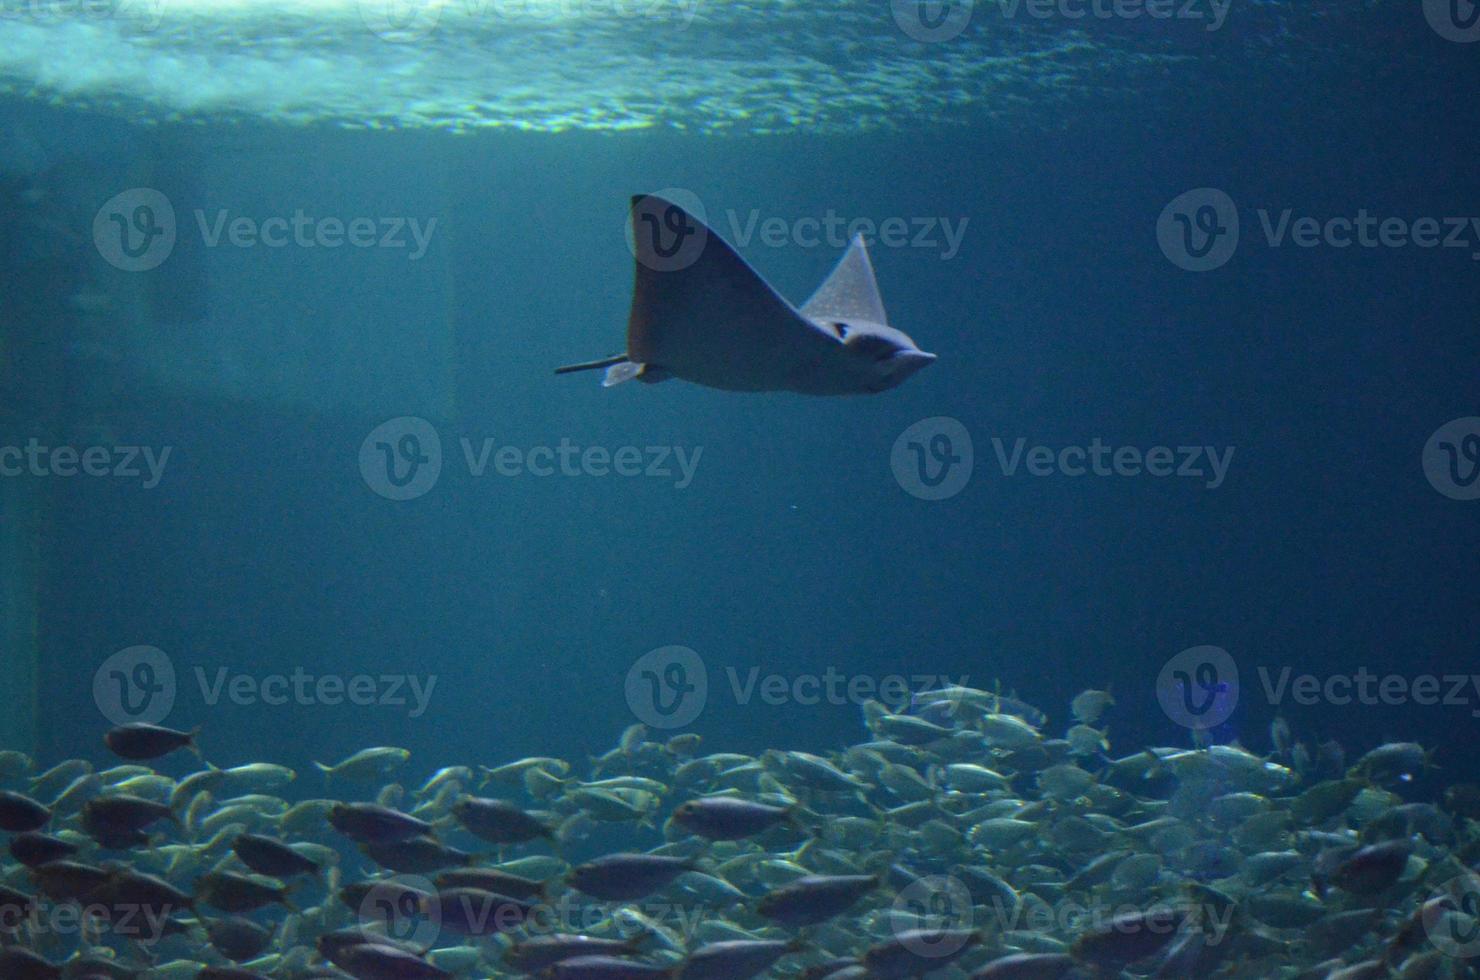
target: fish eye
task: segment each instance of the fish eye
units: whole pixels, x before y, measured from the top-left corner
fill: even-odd
[[[846,339],[850,329],[848,324],[842,322],[834,321],[830,325],[837,335],[839,339]]]

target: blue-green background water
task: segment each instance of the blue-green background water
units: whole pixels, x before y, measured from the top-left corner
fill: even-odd
[[[1065,725],[1071,695],[1108,684],[1120,703],[1107,719],[1117,750],[1189,740],[1157,707],[1153,683],[1168,657],[1200,643],[1227,648],[1241,666],[1244,697],[1225,736],[1265,750],[1271,706],[1256,672],[1474,674],[1480,608],[1475,598],[1480,510],[1434,491],[1420,465],[1424,444],[1442,423],[1477,413],[1476,249],[1268,247],[1255,215],[1475,216],[1476,110],[1462,79],[1476,51],[1438,39],[1415,13],[1391,10],[1263,60],[1259,24],[1181,43],[1192,61],[1156,92],[1020,111],[1010,122],[898,120],[898,132],[700,136],[659,129],[627,133],[363,132],[236,121],[151,126],[13,98],[6,111],[49,134],[51,154],[89,175],[81,214],[145,179],[120,161],[143,145],[172,165],[154,173],[183,217],[196,208],[246,214],[418,215],[439,220],[425,268],[377,251],[180,252],[150,282],[161,313],[150,348],[97,358],[52,335],[7,345],[33,358],[17,381],[16,432],[38,414],[93,426],[111,442],[174,447],[166,479],[153,491],[104,480],[50,480],[38,538],[41,758],[102,754],[92,675],[107,655],[137,643],[166,650],[181,675],[171,726],[203,725],[202,749],[218,765],[269,759],[302,768],[372,743],[409,746],[418,766],[601,752],[636,718],[625,697],[628,668],[650,648],[691,646],[708,666],[710,698],[694,725],[710,751],[841,747],[863,736],[857,705],[737,703],[726,672],[945,675],[1016,690]],[[891,319],[941,359],[895,392],[859,400],[725,394],[676,382],[601,390],[593,375],[553,378],[551,367],[620,349],[633,262],[620,236],[629,194],[671,187],[693,191],[712,215],[944,217],[968,221],[961,250],[874,247],[873,258]],[[1235,446],[1226,483],[1212,490],[1196,479],[1003,475],[991,441],[1082,445],[1097,437],[1111,444]],[[694,481],[609,477],[469,477],[459,438],[513,445],[702,446]],[[1447,779],[1474,769],[1455,733],[1474,726],[1475,689],[1465,705],[1280,706],[1299,736],[1337,739],[1356,752],[1399,736],[1435,745]],[[205,703],[193,668],[248,674],[436,676],[428,708]],[[1229,266],[1200,275],[1178,269],[1157,247],[1156,219],[1170,199],[1197,187],[1219,187],[1241,205],[1244,241]],[[935,503],[906,494],[890,471],[891,446],[905,427],[933,415],[959,418],[975,439],[975,475],[961,494]],[[374,494],[359,472],[360,443],[384,420],[424,415],[443,437],[444,473],[430,494],[401,503]],[[838,248],[751,244],[739,250],[787,296],[800,302],[838,259]],[[179,383],[170,351],[224,351],[207,381]],[[349,309],[356,329],[325,336],[320,325]],[[448,400],[430,409],[414,394],[436,388]]]

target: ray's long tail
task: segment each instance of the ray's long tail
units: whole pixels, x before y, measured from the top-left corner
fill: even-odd
[[[601,359],[562,366],[555,369],[555,374],[564,374],[596,369],[607,368],[627,360],[626,352]]]

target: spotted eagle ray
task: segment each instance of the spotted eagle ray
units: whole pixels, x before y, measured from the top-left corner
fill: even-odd
[[[635,378],[651,384],[674,377],[710,387],[736,391],[788,391],[816,395],[874,394],[894,387],[934,360],[936,355],[920,350],[907,334],[889,326],[863,238],[855,235],[835,269],[800,309],[792,306],[714,231],[678,205],[652,194],[632,198],[631,219],[636,273],[625,353],[555,369],[557,374],[605,368],[605,388]]]

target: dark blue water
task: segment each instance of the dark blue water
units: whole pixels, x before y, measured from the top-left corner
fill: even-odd
[[[893,134],[703,138],[671,133],[461,135],[192,126],[147,132],[51,109],[78,133],[163,146],[176,210],[436,216],[427,271],[379,253],[191,253],[151,281],[161,312],[150,347],[104,367],[44,344],[19,389],[64,429],[85,419],[117,443],[174,447],[166,477],[151,491],[108,480],[51,480],[38,537],[41,757],[102,756],[93,675],[105,657],[138,643],[165,650],[179,674],[169,725],[205,727],[200,744],[217,765],[269,759],[302,768],[375,743],[410,747],[415,767],[602,752],[637,718],[627,700],[627,671],[647,650],[681,643],[703,658],[710,696],[692,725],[710,751],[841,747],[863,736],[859,705],[737,699],[731,676],[951,677],[1019,692],[1063,730],[1074,693],[1108,686],[1119,702],[1107,717],[1116,753],[1191,740],[1157,705],[1156,675],[1178,650],[1211,643],[1240,666],[1239,704],[1218,734],[1264,752],[1276,713],[1304,740],[1337,739],[1353,754],[1397,737],[1432,745],[1446,781],[1475,770],[1456,732],[1472,728],[1480,690],[1453,704],[1272,704],[1260,674],[1467,676],[1476,672],[1478,503],[1447,498],[1426,480],[1421,454],[1441,424],[1477,413],[1477,229],[1465,248],[1270,246],[1258,215],[1443,217],[1480,215],[1473,177],[1479,119],[1460,72],[1475,55],[1394,14],[1332,36],[1345,52],[1332,67],[1267,70],[1255,35],[1222,34],[1155,98],[1115,97],[1004,124],[912,127]],[[620,237],[628,195],[669,187],[688,189],[714,214],[944,218],[967,222],[960,249],[873,247],[889,317],[940,360],[897,390],[865,399],[731,394],[674,382],[602,390],[593,374],[554,378],[553,366],[620,350],[633,262]],[[515,446],[703,447],[693,479],[469,474],[461,439]],[[998,456],[1024,445],[1232,446],[1226,479],[1005,474]],[[371,491],[358,468],[361,443],[384,420],[424,416],[443,439],[444,473],[426,496],[398,503]],[[425,706],[207,701],[195,672],[373,679],[378,693],[415,699],[382,676],[433,684]],[[1208,186],[1228,193],[1243,219],[1238,253],[1214,272],[1184,272],[1157,246],[1157,216],[1180,193]],[[974,439],[975,472],[950,500],[917,500],[892,475],[890,449],[908,425],[936,415],[958,418]],[[840,249],[752,243],[739,250],[788,297],[799,302],[829,270]],[[192,383],[168,353],[215,346],[236,366]],[[84,214],[136,180],[103,163]]]

